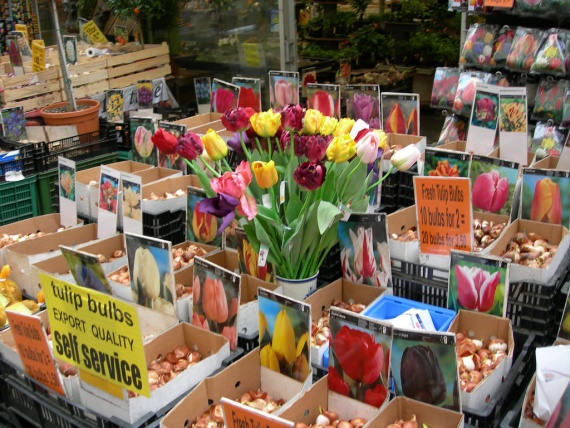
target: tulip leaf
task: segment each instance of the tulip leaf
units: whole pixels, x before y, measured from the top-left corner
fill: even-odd
[[[310,246],[312,242],[318,239],[318,234],[319,229],[318,225],[317,212],[318,206],[320,201],[316,201],[309,207],[306,213],[306,223],[301,246],[299,253],[299,257],[303,257],[307,250]]]
[[[196,162],[192,162],[192,169],[197,177],[199,181],[202,188],[206,194],[207,197],[210,198],[214,197],[218,194],[212,190],[210,183],[210,177],[207,176],[205,172]]]
[[[286,223],[291,226],[295,219],[298,219],[303,206],[303,204],[299,197],[294,193],[287,195],[288,199],[286,204],[285,215]]]
[[[335,181],[336,177],[335,171],[331,168],[327,173],[323,184],[319,190],[321,193],[321,200],[333,203],[336,195],[336,185]]]
[[[321,236],[334,224],[342,217],[342,211],[335,206],[329,202],[325,201],[321,201],[318,206],[317,215],[317,219],[318,229]]]

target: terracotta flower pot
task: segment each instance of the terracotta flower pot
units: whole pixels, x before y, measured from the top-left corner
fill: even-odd
[[[69,112],[64,112],[52,113],[46,112],[52,109],[66,106],[67,102],[56,103],[45,107],[40,110],[40,114],[46,125],[54,126],[65,125],[75,125],[77,128],[78,135],[86,134],[99,131],[99,109],[100,105],[99,101],[90,99],[77,100],[77,106],[88,104],[90,107],[75,111]]]

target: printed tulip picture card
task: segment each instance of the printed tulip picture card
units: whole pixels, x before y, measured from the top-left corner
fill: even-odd
[[[389,399],[389,358],[392,339],[392,326],[387,323],[365,317],[359,314],[334,307],[330,308],[330,322],[331,344],[329,357],[328,378],[329,389],[340,394],[379,408]]]
[[[132,141],[132,153],[134,161],[156,166],[158,161],[157,151],[151,139],[151,138],[155,131],[155,126],[153,118],[134,117],[130,117],[130,133]]]
[[[524,168],[522,179],[521,208],[521,218],[526,219],[553,224],[561,224],[566,227],[570,227],[570,171],[565,171],[545,169]]]
[[[97,237],[102,238],[110,236],[116,233],[117,229],[118,219],[120,173],[121,172],[108,166],[102,165],[100,173],[99,187],[97,232]]]
[[[23,61],[19,47],[17,35],[8,34],[6,37],[6,49],[8,53],[12,70],[15,75],[24,75],[24,70]]]
[[[285,106],[291,104],[295,105],[299,103],[299,72],[277,71],[269,71],[269,82],[270,106],[275,109],[281,109]]]
[[[76,184],[76,162],[59,155],[58,160],[59,193],[60,221],[61,225],[67,227],[72,227],[77,225],[77,204],[75,192]]]
[[[380,85],[346,85],[344,88],[347,116],[355,120],[361,119],[368,124],[371,129],[381,129],[380,118]]]
[[[182,157],[178,153],[170,154],[165,154],[161,151],[158,151],[158,166],[161,167],[173,169],[181,171],[186,172],[186,163]],[[186,125],[173,123],[164,121],[160,121],[158,125],[158,129],[162,129],[170,134],[177,139],[184,135],[186,131]]]
[[[238,266],[239,264],[240,273],[247,274],[268,282],[274,282],[275,276],[275,272],[273,264],[267,262],[267,258],[259,255],[250,243],[243,228],[236,228],[235,231],[237,244]]]
[[[510,216],[512,215],[518,206],[515,200],[517,193],[517,179],[519,171],[519,164],[514,162],[504,160],[486,156],[472,155],[469,178],[470,177],[472,185],[472,203],[474,212],[481,211]]]
[[[565,340],[570,341],[570,293],[566,296],[566,300],[563,315],[561,319],[561,322],[558,333],[558,338]]]
[[[222,227],[223,219],[217,217],[213,214],[207,213],[200,211],[200,205],[202,201],[207,199],[206,194],[203,190],[188,185],[187,190],[186,232],[186,240],[220,247],[222,243],[222,236],[217,233],[219,228]]]
[[[430,107],[434,108],[451,109],[453,106],[455,95],[457,91],[457,87],[460,73],[458,68],[444,67],[437,67],[435,73],[430,102]]]
[[[301,87],[301,96],[306,99],[307,96],[307,85],[313,83],[317,83],[317,76],[316,67],[307,67],[302,70],[301,79],[302,84]]]
[[[310,342],[311,320],[311,305],[262,288],[258,288],[259,328],[260,364],[263,366],[297,380],[303,382],[311,375]]]
[[[136,234],[124,233],[128,270],[129,268],[133,302],[171,316],[176,316],[176,298],[171,248],[172,244],[168,241]]]
[[[0,117],[2,125],[2,132],[4,137],[9,140],[16,142],[27,139],[26,128],[26,121],[23,106],[17,106],[15,107],[7,108],[0,110]]]
[[[198,109],[198,113],[201,114],[207,113],[211,111],[212,100],[212,96],[211,77],[200,77],[194,79],[194,84],[195,88],[196,98]]]
[[[32,53],[27,36],[21,31],[10,31],[7,37],[13,37],[16,39],[21,56],[23,62],[31,61],[32,57]]]
[[[394,380],[396,396],[404,396],[425,403],[461,412],[455,333],[417,331],[394,328],[390,358],[390,366]]]
[[[527,165],[527,153],[528,137],[527,124],[528,120],[526,88],[523,87],[500,88],[499,99],[499,144],[501,157],[506,160],[517,162],[523,165]]]
[[[237,319],[240,300],[241,276],[200,257],[196,256],[194,260],[193,277],[193,301],[192,324],[205,329],[225,336],[229,341],[231,352],[235,351],[237,344]]]
[[[427,176],[452,177],[468,177],[470,165],[471,157],[469,153],[460,152],[427,147],[425,153],[424,175]]]
[[[237,107],[249,107],[257,112],[261,112],[261,80],[257,78],[233,77],[231,82],[239,87],[239,93]]]
[[[339,222],[338,231],[343,278],[347,279],[353,282],[380,287],[392,287],[392,280],[386,216],[385,214],[372,214],[352,213],[348,220]]]
[[[123,108],[124,104],[123,91],[122,89],[113,89],[105,92],[106,104],[106,109],[107,121],[110,123],[124,123],[124,113]]]
[[[323,115],[340,119],[340,85],[334,84],[327,85],[314,83],[316,84],[307,84],[307,102],[308,108],[314,109],[320,111]]]
[[[506,259],[497,257],[452,250],[450,260],[448,295],[448,308],[455,310],[464,309],[505,317],[506,313],[509,284],[508,280],[509,264]]]
[[[142,197],[142,177],[139,175],[131,173],[121,172],[121,182],[123,202],[123,232],[133,233],[143,235],[143,219],[141,203]]]
[[[383,92],[381,95],[381,106],[383,130],[387,133],[393,133],[413,135],[420,135],[420,121],[419,117],[420,105],[419,94],[410,94]]]
[[[213,112],[223,114],[227,111],[237,107],[240,89],[239,86],[233,84],[216,78],[214,78],[212,82],[212,87],[211,110]]]
[[[495,138],[497,131],[497,127],[499,107],[499,97],[500,87],[493,85],[477,82],[475,85],[475,92],[473,104],[471,111],[469,126],[467,137],[466,152],[473,152],[474,154],[485,155],[492,151],[495,143]]]
[[[138,110],[145,109],[152,109],[153,105],[153,84],[152,80],[138,80],[137,83],[137,94]]]
[[[81,286],[107,294],[112,294],[111,289],[101,265],[101,261],[97,255],[86,253],[67,246],[60,245],[61,252],[69,267],[71,273],[76,283]]]

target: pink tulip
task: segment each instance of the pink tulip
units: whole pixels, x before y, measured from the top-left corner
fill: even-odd
[[[370,164],[376,161],[378,157],[379,141],[378,135],[370,129],[366,129],[358,133],[355,139],[356,145],[356,151],[362,162]]]
[[[200,280],[198,276],[194,276],[193,285],[193,300],[194,302],[198,302],[200,298],[200,294],[201,288]]]
[[[455,270],[458,286],[458,300],[461,306],[467,309],[483,312],[489,311],[492,307],[494,303],[495,293],[497,287],[500,279],[500,272],[496,272],[492,274],[480,268],[455,265]]]
[[[209,331],[210,330],[209,325],[207,319],[202,315],[197,314],[199,313],[194,312],[192,316],[192,325],[202,328]]]
[[[293,91],[293,87],[292,83],[285,80],[278,80],[275,84],[275,98],[276,104],[280,106],[284,106],[290,104],[296,104],[294,97]]]
[[[228,339],[230,347],[230,350],[233,351],[236,349],[237,335],[237,331],[235,326],[224,326],[221,332],[221,336],[222,335]]]
[[[333,98],[330,94],[325,91],[317,90],[314,94],[312,98],[312,104],[311,108],[320,111],[323,115],[331,117],[335,117],[335,104]]]
[[[500,173],[496,170],[492,170],[478,176],[473,185],[472,194],[472,202],[475,207],[485,211],[496,212],[500,210],[505,206],[509,192],[508,185],[508,181],[506,177],[500,178]]]
[[[238,166],[234,172],[226,172],[220,177],[211,179],[210,183],[213,191],[223,194],[239,200],[238,213],[243,216],[247,216],[248,220],[252,220],[257,214],[257,206],[255,200],[252,196],[245,193],[247,188],[252,180],[252,173],[248,162],[242,161]]]
[[[370,228],[365,229],[362,227],[358,227],[356,235],[350,228],[349,234],[354,250],[354,268],[356,272],[362,279],[373,277],[377,269],[376,261],[373,250],[373,230]]]
[[[208,319],[218,323],[224,323],[228,318],[228,304],[224,288],[220,279],[213,279],[207,276],[202,287],[202,306],[205,314]]]

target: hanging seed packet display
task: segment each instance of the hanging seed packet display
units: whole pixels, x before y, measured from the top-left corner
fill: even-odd
[[[453,112],[464,117],[471,117],[471,111],[475,95],[476,85],[478,82],[483,83],[487,82],[491,79],[492,75],[482,72],[462,72],[460,75],[453,104]]]
[[[389,386],[389,358],[391,343],[392,328],[389,324],[370,319],[332,306],[329,311],[330,315],[330,323],[331,343],[328,372],[328,381],[329,389],[342,395],[350,397],[375,407],[381,407],[389,398],[388,390]]]
[[[307,84],[307,100],[308,108],[314,109],[320,111],[323,115],[340,119],[340,85]]]
[[[563,104],[562,115],[561,128],[568,129],[570,128],[570,90],[567,90],[564,99]]]
[[[149,109],[153,107],[153,85],[151,80],[141,80],[137,82],[137,89],[138,109]]]
[[[501,88],[499,96],[499,143],[501,158],[526,165],[528,161],[527,154],[528,139],[527,124],[528,120],[527,109],[526,87],[514,87],[512,88]]]
[[[360,119],[367,123],[371,129],[380,129],[380,113],[379,109],[380,99],[380,85],[346,85],[344,89],[347,113],[347,116],[352,119],[356,120]]]
[[[21,106],[9,108],[0,110],[0,117],[1,119],[3,136],[10,141],[19,141],[27,139],[26,128],[26,122],[23,107]]]
[[[536,221],[552,224],[561,224],[566,227],[570,227],[570,171],[562,171],[546,169],[523,168],[522,191],[521,218]]]
[[[130,117],[130,132],[132,140],[132,146],[133,160],[139,162],[155,166],[157,165],[157,150],[152,142],[151,138],[155,131],[153,118],[144,118]]]
[[[505,66],[509,70],[522,73],[529,72],[535,56],[539,41],[542,35],[542,31],[534,29],[522,27],[517,27],[516,33],[511,46],[511,49],[507,57]]]
[[[438,146],[456,141],[466,141],[468,123],[465,118],[460,117],[455,114],[447,115],[446,116],[437,144]]]
[[[223,114],[227,111],[236,108],[239,96],[240,89],[237,85],[214,78],[212,82],[212,88],[211,111],[217,113]]]
[[[555,126],[552,121],[547,122],[537,122],[531,142],[531,151],[535,152],[536,158],[537,161],[549,156],[560,156],[564,147],[565,137],[564,133]]]
[[[415,331],[394,328],[393,335],[390,366],[393,374],[396,396],[404,396],[425,403],[461,412],[458,375],[457,358],[454,333]]]
[[[453,105],[460,74],[458,68],[438,67],[436,70],[434,77],[434,81],[431,95],[430,106],[434,108],[451,109]]]
[[[550,119],[558,124],[562,122],[563,104],[565,96],[570,86],[570,81],[563,79],[559,80],[555,80],[551,77],[546,77],[541,79],[536,95],[534,107],[532,114],[531,119],[538,121],[545,121]]]
[[[567,66],[566,61],[568,40],[568,36],[567,32],[556,29],[550,29],[544,33],[536,55],[534,61],[531,66],[530,71],[534,73],[547,74],[557,77],[564,77],[567,72]]]
[[[466,38],[460,57],[459,63],[469,67],[473,67],[485,69],[490,69],[493,49],[493,45],[498,29],[497,25],[473,24],[469,29]]]
[[[466,153],[443,150],[428,147],[425,151],[425,155],[424,176],[451,177],[468,177],[469,173],[470,158],[471,158],[470,154]]]
[[[384,92],[381,95],[381,103],[383,130],[387,133],[393,133],[413,135],[420,135],[419,108],[419,94],[408,94]]]
[[[500,29],[496,40],[493,46],[493,52],[490,64],[492,68],[504,68],[506,64],[506,60],[511,48],[515,33],[515,30],[505,25]]]

